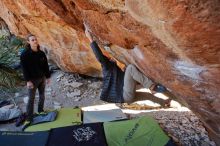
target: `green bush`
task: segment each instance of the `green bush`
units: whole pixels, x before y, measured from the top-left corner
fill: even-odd
[[[18,38],[13,36],[14,37],[6,36],[2,36],[0,39],[0,92],[4,90],[11,89],[15,88],[20,82],[21,84],[21,75],[20,71],[16,70],[13,69],[13,65],[14,66],[20,62],[20,59],[18,55],[18,50],[21,46],[22,48],[24,44],[22,40]]]

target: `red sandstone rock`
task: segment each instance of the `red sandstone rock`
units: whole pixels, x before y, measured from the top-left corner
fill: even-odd
[[[100,45],[108,44],[112,49],[107,51],[121,62],[134,64],[148,76],[170,89],[179,99],[184,100],[187,106],[201,118],[217,143],[220,143],[220,60],[220,2],[215,0],[203,1],[205,0],[183,0],[179,1],[173,0],[105,0],[102,1],[98,0],[34,0],[30,1],[24,0],[0,0],[0,16],[8,25],[12,33],[24,37],[29,31],[38,37],[41,44],[48,49],[50,57],[64,70],[74,72],[95,76],[100,76],[100,66],[93,55],[88,42],[84,35],[83,26],[84,21],[90,28]]]

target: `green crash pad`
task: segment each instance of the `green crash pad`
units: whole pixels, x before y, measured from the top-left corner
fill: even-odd
[[[136,119],[123,121],[113,122],[108,122],[104,123],[104,129],[106,137],[107,142],[109,146],[162,146],[166,145],[169,140],[169,138],[163,131],[155,120],[151,117],[144,116]]]
[[[46,131],[51,129],[54,128],[69,126],[74,125],[81,124],[81,109],[77,108],[62,108],[58,110],[58,114],[56,120],[52,122],[43,123],[35,125],[30,126],[25,129],[25,131]]]

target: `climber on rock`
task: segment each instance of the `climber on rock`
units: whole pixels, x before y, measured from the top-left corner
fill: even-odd
[[[90,29],[89,31],[85,24],[85,33],[91,43],[90,45],[98,61],[101,63],[103,75],[103,80],[102,91],[100,96],[101,100],[107,101],[108,102],[121,103],[125,102],[126,103],[131,103],[138,100],[138,98],[136,98],[136,87],[137,83],[140,83],[143,87],[148,88],[152,91],[162,91],[166,90],[164,86],[155,83],[138,70],[135,66],[131,64],[127,66],[125,71],[118,66],[115,60],[104,55],[103,54],[98,45],[94,40],[92,35],[91,34]],[[170,102],[170,99],[166,100],[163,100],[162,106],[169,106]]]

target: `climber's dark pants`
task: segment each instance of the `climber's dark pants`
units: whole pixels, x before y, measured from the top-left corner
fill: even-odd
[[[39,93],[38,111],[39,112],[43,112],[44,103],[45,97],[45,92],[46,78],[44,77],[42,78],[37,79],[30,81],[33,83],[34,87],[30,89],[28,89],[29,98],[28,100],[27,109],[26,107],[27,115],[27,120],[32,120],[33,116],[34,105],[34,101],[37,88]]]

